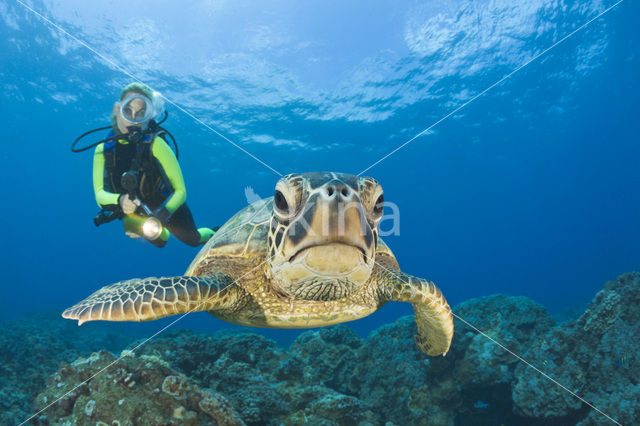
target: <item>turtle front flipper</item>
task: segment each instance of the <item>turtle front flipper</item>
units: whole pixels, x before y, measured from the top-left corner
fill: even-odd
[[[62,315],[65,318],[78,320],[80,325],[88,321],[102,320],[109,321],[148,321],[182,313],[222,309],[231,306],[240,296],[244,291],[234,284],[233,279],[225,274],[219,273],[204,277],[184,276],[137,279],[123,281],[103,287],[84,300],[65,310]]]
[[[452,311],[442,293],[433,282],[406,274],[397,269],[392,269],[378,265],[376,269],[380,295],[383,301],[394,301],[409,302],[413,306],[418,333],[414,338],[419,349],[426,354],[431,356],[444,355],[448,352],[452,340],[454,328]]]

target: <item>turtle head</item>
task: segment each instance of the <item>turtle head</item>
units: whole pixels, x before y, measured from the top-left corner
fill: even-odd
[[[353,294],[368,280],[374,264],[380,221],[383,209],[383,191],[378,182],[371,178],[337,173],[318,172],[302,174],[290,174],[280,179],[276,185],[268,239],[269,257],[269,275],[276,290],[292,298],[308,300],[336,300]]]

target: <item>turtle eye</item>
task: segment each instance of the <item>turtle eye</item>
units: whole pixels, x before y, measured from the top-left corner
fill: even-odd
[[[281,191],[276,189],[274,197],[274,201],[276,208],[282,212],[282,213],[287,214],[289,213],[289,206],[285,197]]]
[[[384,207],[384,194],[380,194],[380,195],[376,201],[374,206],[373,208],[373,212],[377,215],[381,215],[383,211]]]

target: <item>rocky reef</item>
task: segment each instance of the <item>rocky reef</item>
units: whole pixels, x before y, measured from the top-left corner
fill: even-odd
[[[41,370],[40,393],[33,399],[32,412],[42,411],[30,423],[41,425],[176,425],[181,424],[260,425],[301,424],[324,425],[589,425],[614,424],[606,415],[623,424],[634,424],[640,417],[640,365],[636,360],[640,338],[640,274],[626,274],[606,284],[579,318],[557,325],[543,307],[526,298],[497,295],[467,301],[456,307],[456,331],[450,352],[444,357],[429,357],[418,351],[412,339],[416,331],[412,317],[404,317],[375,331],[363,340],[346,324],[304,332],[287,351],[263,336],[249,333],[220,332],[212,335],[183,330],[163,335],[119,357],[103,350],[61,365],[45,379]]]
[[[38,411],[45,410],[47,414],[35,418],[33,424],[66,424],[111,426],[140,424],[153,425],[182,424],[186,425],[215,424],[228,426],[245,425],[226,398],[219,394],[201,389],[185,376],[171,368],[167,362],[160,358],[146,355],[134,356],[133,352],[126,350],[118,359],[106,350],[61,366],[58,372],[48,379],[46,390],[37,397],[33,408]]]
[[[75,359],[101,349],[118,351],[130,344],[133,336],[118,332],[118,327],[106,327],[99,325],[88,330],[84,330],[68,321],[62,321],[59,312],[33,314],[24,319],[4,322],[0,328],[0,424],[4,425],[17,424],[27,419],[33,412],[32,403],[35,395],[42,390],[47,377],[55,373],[61,362]]]
[[[512,392],[515,410],[525,416],[536,418],[561,418],[577,420],[576,424],[582,426],[612,423],[606,416],[610,416],[621,424],[637,424],[640,420],[640,364],[637,357],[640,352],[640,274],[624,274],[613,282],[608,282],[592,301],[580,318],[561,327],[552,328],[542,336],[536,344],[525,349],[523,358],[539,368],[544,373],[587,401],[591,407],[557,385],[551,386],[547,378],[539,372],[522,364],[516,368]]]

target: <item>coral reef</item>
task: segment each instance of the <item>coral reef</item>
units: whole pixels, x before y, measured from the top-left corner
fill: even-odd
[[[516,359],[489,340],[456,319],[456,331],[449,355],[445,357],[426,358],[415,346],[413,340],[416,330],[412,317],[405,317],[372,333],[361,347],[354,368],[355,373],[350,379],[352,383],[351,387],[360,397],[374,406],[377,413],[382,413],[385,418],[399,424],[449,425],[454,424],[494,424],[497,417],[506,422],[512,419],[509,384],[516,366]],[[497,295],[471,300],[460,305],[455,310],[457,316],[476,326],[487,335],[517,351],[552,326],[553,321],[543,307],[526,298]],[[475,405],[480,399],[483,403],[481,409]]]
[[[137,356],[128,350],[117,360],[110,352],[102,351],[87,358],[81,358],[68,365],[63,365],[58,372],[47,380],[47,389],[36,398],[34,407],[37,412],[46,408],[45,413],[35,419],[34,424],[121,425],[151,424],[156,425],[213,425],[238,426],[244,424],[228,401],[222,395],[200,388],[185,376],[168,367],[164,360],[148,355]]]
[[[524,358],[539,368],[546,374],[605,413],[613,415],[623,424],[632,424],[640,420],[640,364],[637,360],[640,341],[640,274],[630,272],[607,284],[604,289],[598,293],[580,318],[548,332],[524,354]],[[549,419],[558,418],[575,420],[579,425],[593,425],[602,423],[604,416],[547,379],[538,372],[524,365],[519,365],[516,370],[513,388],[513,398],[516,410],[526,416]]]
[[[34,411],[47,407],[32,423],[37,424],[81,424],[103,425],[124,424],[321,425],[522,425],[561,424],[585,426],[608,423],[605,416],[554,384],[545,373],[623,424],[632,424],[640,415],[640,363],[636,362],[640,337],[640,274],[627,274],[605,285],[580,317],[557,325],[543,307],[526,298],[497,295],[470,300],[457,306],[455,339],[446,357],[427,357],[414,346],[415,324],[412,317],[403,317],[372,332],[367,338],[361,338],[346,324],[303,332],[287,351],[265,337],[251,333],[223,332],[208,334],[184,330],[163,334],[119,360],[105,350],[63,365],[45,381],[38,382],[43,390],[34,401]],[[523,357],[540,371],[530,367],[513,354]]]
[[[212,336],[188,331],[170,334],[153,341],[141,348],[142,354],[170,359],[171,364],[199,384],[224,394],[232,403],[246,424],[294,424],[304,421],[348,425],[366,421],[376,424],[378,418],[370,411],[364,402],[343,393],[333,385],[340,369],[337,360],[345,342],[358,347],[362,342],[346,325],[303,333],[293,344],[290,353],[280,348],[273,342],[259,335],[222,332]],[[324,342],[321,336],[327,337],[331,344]],[[317,374],[323,375],[323,379],[318,379]],[[353,365],[355,359],[346,366]]]
[[[21,320],[3,322],[0,332],[0,392],[0,424],[18,424],[25,420],[33,413],[31,405],[34,397],[44,386],[46,378],[57,370],[60,362],[72,360],[104,348],[118,352],[129,344],[133,336],[119,333],[116,328],[107,328],[104,323],[83,330],[68,321],[62,321],[58,312],[35,314]]]

